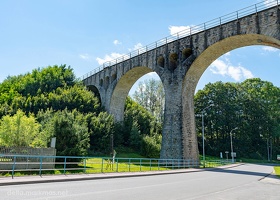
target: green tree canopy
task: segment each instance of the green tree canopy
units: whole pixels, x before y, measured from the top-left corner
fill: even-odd
[[[46,147],[46,143],[48,142],[44,139],[46,139],[39,130],[40,130],[40,124],[38,123],[33,115],[27,116],[20,110],[18,110],[16,114],[12,116],[5,116],[1,119],[0,126],[0,145],[3,146],[9,147],[16,146],[16,147],[39,146]]]

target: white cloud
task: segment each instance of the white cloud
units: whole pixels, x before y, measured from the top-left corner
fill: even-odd
[[[96,60],[97,61],[99,65],[101,65],[106,62],[110,62],[115,63],[116,59],[119,58],[118,62],[121,62],[119,61],[129,59],[129,54],[124,54],[116,53],[114,52],[109,55],[107,54],[102,58],[97,57]],[[128,50],[131,51],[140,50],[139,53],[141,53],[146,49],[142,48],[144,46],[140,43],[138,43],[131,49]],[[114,42],[115,43],[116,39]]]
[[[90,58],[89,54],[85,53],[86,54],[80,54],[79,57],[84,60],[90,60]]]
[[[101,58],[97,57],[96,59],[99,65],[102,65],[103,63],[112,61],[123,56],[124,56],[124,54],[114,53],[109,54],[111,55],[106,54],[104,58]]]
[[[265,51],[272,52],[280,51],[279,50],[279,49],[273,47],[267,46],[265,46],[261,48]]]
[[[116,40],[114,40],[113,43],[114,45],[118,45],[122,44],[120,41]]]
[[[175,35],[179,32],[186,30],[189,30],[190,28],[190,26],[169,26],[169,28],[168,28],[170,32],[171,35]]]
[[[229,54],[223,58],[223,57],[214,61],[210,66],[210,71],[215,74],[218,74],[224,76],[228,76],[235,80],[235,81],[239,81],[243,79],[253,78],[254,76],[251,71],[239,65],[240,66],[233,66],[230,62],[228,57],[227,57]]]
[[[133,45],[135,46],[131,49],[131,48],[127,49],[130,51],[134,51],[139,49],[143,47],[144,46],[140,43],[135,44],[137,45]]]

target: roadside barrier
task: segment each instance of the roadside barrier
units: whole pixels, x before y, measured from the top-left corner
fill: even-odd
[[[191,159],[187,160],[179,159],[162,159],[140,158],[122,158],[102,157],[85,157],[63,156],[51,156],[29,155],[0,155],[0,174],[3,176],[12,176],[12,177],[20,175],[37,175],[41,176],[43,174],[60,174],[83,173],[99,173],[122,172],[156,171],[180,169],[191,168],[199,168],[201,165],[200,161]],[[214,167],[227,164],[229,162],[217,160],[215,161],[206,161],[206,167]]]

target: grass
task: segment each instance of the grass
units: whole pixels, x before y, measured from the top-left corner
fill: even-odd
[[[280,179],[280,166],[276,166],[274,167],[275,173]]]
[[[100,157],[91,158],[84,160],[79,161],[75,163],[67,164],[65,172],[64,170],[64,166],[63,162],[55,165],[55,169],[53,170],[42,171],[42,175],[52,175],[67,174],[90,173],[100,173],[123,172],[134,172],[157,171],[170,170],[174,168],[170,163],[159,163],[156,159],[151,161],[149,160],[145,160],[141,155],[134,151],[130,149],[126,148],[119,148],[121,149],[116,149],[117,153],[117,157],[115,160],[114,164],[107,159],[103,159]],[[206,163],[206,167],[214,167],[221,166],[220,159],[219,157],[207,156],[205,157]],[[35,175],[39,175],[39,170],[17,171],[15,172],[14,176]],[[12,176],[11,172],[7,173],[0,173],[0,176]],[[200,158],[201,162],[203,160],[202,155]],[[219,162],[213,162],[213,160],[217,161]],[[199,167],[203,167],[202,165]]]

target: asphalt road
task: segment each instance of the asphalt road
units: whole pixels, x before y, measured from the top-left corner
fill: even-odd
[[[19,185],[0,186],[0,200],[13,200],[17,199],[26,200],[85,200],[189,200],[193,199],[206,200],[219,200],[223,199],[228,200],[234,199],[247,200],[257,200],[261,199],[270,200],[280,200],[280,186],[279,182],[274,183],[263,181],[263,178],[272,172],[273,168],[269,166],[246,164],[234,168],[214,170],[206,170],[198,172],[172,174],[164,175],[106,179],[95,180],[75,181],[48,183],[43,183]]]

